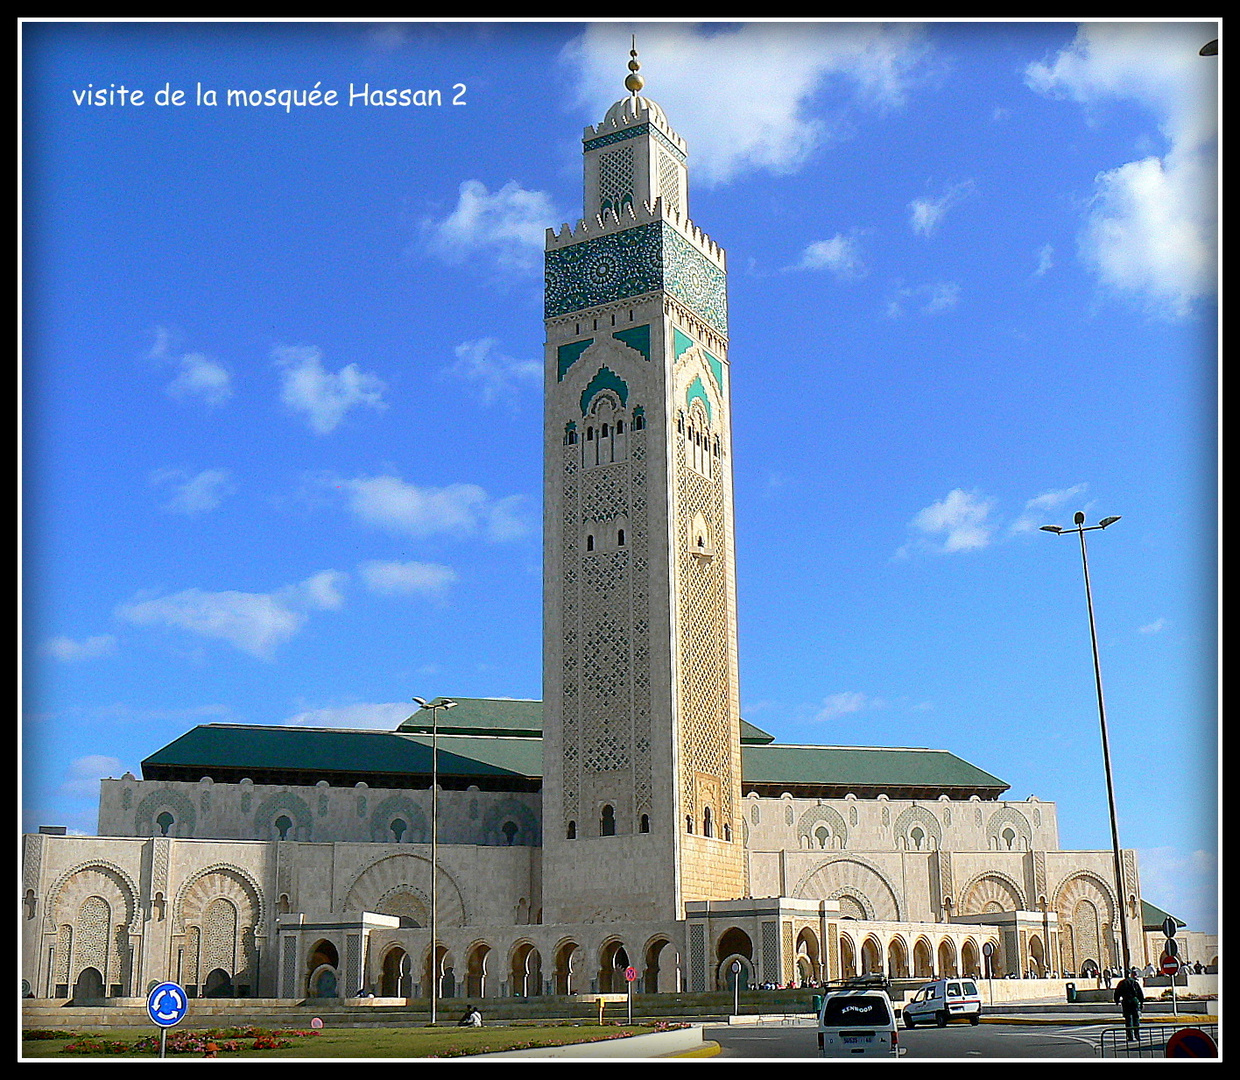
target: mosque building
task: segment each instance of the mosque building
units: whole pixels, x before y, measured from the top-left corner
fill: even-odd
[[[206,723],[144,759],[141,775],[101,781],[98,836],[72,836],[54,828],[23,837],[22,977],[35,998],[143,997],[153,984],[174,980],[194,996],[293,998],[516,996],[622,991],[630,967],[645,992],[716,990],[742,980],[783,985],[882,971],[895,978],[987,972],[1043,975],[1120,966],[1120,919],[1134,943],[1142,938],[1143,910],[1135,852],[1122,852],[1124,895],[1117,895],[1111,851],[1061,851],[1054,803],[1005,800],[1008,784],[944,749],[783,745],[739,716],[726,253],[690,219],[687,145],[644,89],[634,53],[625,96],[583,135],[584,219],[546,235],[544,482],[544,700],[434,699],[390,732]]]

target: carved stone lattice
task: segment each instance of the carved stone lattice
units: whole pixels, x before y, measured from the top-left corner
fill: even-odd
[[[696,774],[708,774],[720,779],[721,805],[717,808],[721,822],[734,821],[733,789],[740,777],[734,777],[731,747],[732,681],[729,660],[728,586],[725,554],[731,546],[724,532],[726,524],[723,487],[719,477],[709,478],[688,466],[686,440],[681,434],[677,439],[676,558],[679,593],[678,601],[681,749],[680,818],[696,818]],[[699,556],[691,539],[692,523],[698,514],[709,523],[716,538],[710,558]]]
[[[631,145],[625,145],[598,155],[600,206],[619,210],[626,197],[631,203],[633,188],[633,149]]]

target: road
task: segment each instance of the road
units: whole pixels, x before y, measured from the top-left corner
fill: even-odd
[[[933,1028],[899,1029],[899,1045],[906,1050],[903,1059],[984,1059],[1097,1058],[1100,1032],[1117,1026],[1113,1024],[1082,1025],[1078,1024],[1038,1025],[984,1023],[978,1026],[952,1025],[945,1029]],[[704,1038],[721,1045],[720,1058],[815,1058],[817,1054],[816,1028],[808,1023],[787,1025],[715,1026],[704,1029]]]

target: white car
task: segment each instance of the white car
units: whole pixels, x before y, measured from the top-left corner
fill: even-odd
[[[885,980],[856,979],[826,987],[818,1016],[818,1037],[819,1057],[897,1056],[903,1051],[898,1045],[896,1013],[888,992]]]
[[[943,978],[923,985],[903,1007],[902,1013],[905,1027],[911,1029],[919,1023],[927,1024],[934,1023],[941,1027],[954,1020],[967,1019],[974,1025],[979,1023],[982,1009],[980,996],[976,983],[971,978]]]

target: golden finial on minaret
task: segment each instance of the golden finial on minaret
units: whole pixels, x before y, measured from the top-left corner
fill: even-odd
[[[637,59],[637,53],[634,34],[632,39],[631,56],[628,66],[630,73],[625,80],[625,86],[634,96],[644,87],[644,80],[638,73],[640,69],[640,65]]]

